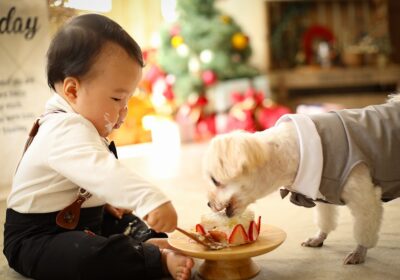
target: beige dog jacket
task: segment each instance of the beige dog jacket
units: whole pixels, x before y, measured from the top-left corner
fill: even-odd
[[[371,106],[361,109],[343,110],[307,116],[313,123],[318,134],[323,156],[323,164],[319,187],[319,193],[323,198],[312,199],[300,191],[286,188],[281,190],[282,199],[291,191],[290,201],[298,206],[311,207],[315,206],[314,200],[341,205],[346,204],[341,199],[342,190],[351,171],[357,164],[364,163],[369,167],[374,184],[382,187],[382,201],[389,201],[400,196],[400,102],[392,102],[387,104]],[[316,149],[316,159],[321,156]],[[299,137],[304,137],[298,130]]]
[[[400,102],[392,102],[386,104],[366,107],[362,109],[343,110],[327,113],[312,115],[310,117],[313,121],[321,138],[323,153],[323,168],[320,189],[321,194],[325,197],[328,202],[335,204],[344,204],[340,197],[345,183],[351,170],[359,163],[364,163],[369,167],[374,184],[382,187],[382,200],[387,202],[400,196]]]

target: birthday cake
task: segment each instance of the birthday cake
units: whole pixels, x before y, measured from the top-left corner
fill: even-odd
[[[256,241],[260,233],[261,217],[259,216],[256,222],[254,218],[254,212],[250,210],[247,210],[239,215],[230,218],[226,216],[226,214],[222,212],[211,212],[201,216],[201,222],[196,225],[195,231],[199,234],[210,237],[215,241],[231,246],[235,246],[250,243]]]

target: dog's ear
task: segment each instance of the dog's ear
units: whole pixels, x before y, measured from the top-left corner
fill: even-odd
[[[203,166],[207,173],[214,175],[215,179],[222,182],[227,181],[247,172],[255,169],[265,164],[268,155],[267,146],[263,146],[261,142],[253,134],[239,131],[215,137],[211,142],[204,158]]]
[[[238,149],[238,154],[243,155],[238,157],[239,174],[247,173],[249,171],[254,170],[264,165],[267,160],[268,150],[268,145],[264,145],[255,137],[251,136],[249,137],[245,137],[240,141]]]

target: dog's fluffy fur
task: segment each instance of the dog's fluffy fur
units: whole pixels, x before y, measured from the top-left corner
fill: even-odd
[[[209,145],[204,158],[204,170],[205,174],[212,184],[209,193],[209,206],[215,211],[225,211],[229,217],[240,213],[246,209],[248,205],[260,198],[270,194],[283,186],[290,186],[294,181],[298,167],[300,157],[298,140],[296,130],[293,124],[289,122],[284,122],[279,125],[261,132],[251,133],[237,131],[215,137]],[[365,261],[367,249],[376,246],[383,212],[381,197],[381,188],[373,184],[369,169],[365,164],[360,164],[352,170],[344,187],[342,195],[342,199],[350,210],[354,218],[354,237],[357,243],[356,248],[345,257],[344,264],[357,264]],[[319,229],[317,234],[303,242],[302,246],[315,247],[321,247],[330,232],[337,227],[337,206],[332,204],[317,203],[316,223]],[[390,98],[389,102],[400,102],[400,95],[395,95]]]

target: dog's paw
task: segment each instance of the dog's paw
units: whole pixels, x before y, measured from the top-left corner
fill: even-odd
[[[301,246],[306,247],[322,247],[325,239],[320,237],[312,237],[310,238],[309,238],[305,241],[301,243]]]
[[[313,237],[309,238],[301,244],[302,246],[307,247],[322,247],[323,245],[324,240],[327,238],[327,234],[321,231],[319,231],[317,235]]]
[[[357,249],[348,254],[344,260],[344,264],[359,264],[364,263],[366,258],[367,248],[360,246],[356,248]]]

